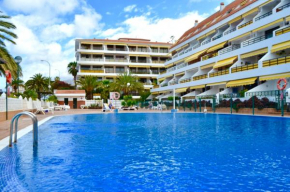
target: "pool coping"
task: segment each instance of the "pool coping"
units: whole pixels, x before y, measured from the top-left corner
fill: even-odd
[[[17,139],[18,139],[22,137],[33,130],[33,125],[30,125],[22,129],[17,132]],[[0,141],[0,151],[9,145],[9,137],[11,136],[8,136],[6,137],[1,140]],[[38,122],[38,126],[39,126],[43,124],[49,120],[55,117],[56,116],[50,116]],[[14,134],[13,135],[14,137]]]

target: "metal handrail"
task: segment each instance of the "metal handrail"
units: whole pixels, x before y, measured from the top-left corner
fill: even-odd
[[[33,145],[35,148],[38,144],[38,120],[35,114],[34,114],[30,112],[21,112],[17,114],[12,118],[10,126],[10,134],[9,143],[9,147],[12,147],[12,140],[13,134],[14,120],[15,122],[15,128],[14,139],[14,143],[17,143],[17,139],[18,123],[19,118],[23,115],[29,116],[32,119],[33,123]]]
[[[262,41],[266,39],[266,37],[267,36],[264,35],[260,36],[247,40],[243,42],[242,43],[243,48],[244,47],[257,43]]]
[[[224,35],[226,35],[232,32],[236,31],[236,28],[233,28],[229,30],[225,32],[224,31]]]
[[[285,8],[286,8],[290,7],[290,2],[282,6],[277,8],[276,11],[277,12],[281,11]]]
[[[244,71],[250,70],[258,68],[258,63],[253,63],[255,64],[249,64],[241,66],[238,66],[231,68],[231,73],[234,73]]]
[[[285,64],[290,62],[290,56],[283,56],[285,57],[281,57],[268,60],[264,61],[263,62],[263,67],[268,67],[276,65]]]
[[[282,29],[275,31],[275,35],[278,36],[283,34],[286,33],[290,32],[290,26],[286,27]]]
[[[253,21],[251,20],[243,24],[238,26],[238,29],[240,29],[249,25],[253,23]]]
[[[229,74],[229,69],[225,69],[227,70],[223,70],[215,72],[209,73],[209,77],[214,77],[224,75]]]
[[[222,34],[221,34],[217,36],[212,38],[212,41],[216,41],[215,40],[220,38],[224,35]]]
[[[260,20],[268,16],[272,15],[272,10],[268,12],[256,18],[255,17],[255,21],[256,21]]]

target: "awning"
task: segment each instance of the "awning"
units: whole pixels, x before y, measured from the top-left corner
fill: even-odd
[[[255,8],[247,12],[242,15],[243,18],[249,15],[259,11],[259,10],[258,6],[257,8]]]
[[[175,92],[176,93],[178,93],[187,92],[185,91],[189,88],[178,88],[180,89],[176,89]]]
[[[273,80],[283,78],[289,78],[290,77],[290,73],[279,73],[281,74],[269,75],[265,76],[261,76],[259,79],[260,81],[269,80]]]
[[[151,65],[150,67],[153,68],[164,68],[164,66]]]
[[[276,52],[290,48],[290,41],[287,41],[285,42],[273,45],[271,49],[272,54],[273,53]]]
[[[241,55],[241,59],[242,59],[258,55],[263,54],[268,52],[268,48],[267,47],[265,48],[254,51],[246,53]]]
[[[189,44],[188,42],[187,44],[186,44],[175,50],[176,51],[178,51],[190,45]]]
[[[231,81],[226,84],[226,87],[236,87],[245,85],[249,85],[254,84],[256,79],[258,78],[256,77],[252,78],[237,80]]]
[[[169,78],[174,76],[173,75],[173,74],[166,76],[165,77],[165,78]]]
[[[123,43],[115,43],[109,42],[111,43],[107,42],[109,43],[103,43],[107,45],[113,45],[111,46],[116,45],[120,45],[127,46],[127,44]]]
[[[151,57],[151,55],[145,55],[135,54],[131,54],[128,56],[132,56],[145,57]]]
[[[209,32],[205,35],[208,36],[216,32],[216,30],[213,30]]]
[[[165,80],[165,77],[161,78],[158,79],[159,82]]]
[[[186,60],[183,61],[188,62],[198,58],[199,56],[207,51],[207,49],[205,49],[205,50],[198,52],[184,59]]]
[[[220,49],[224,47],[227,42],[227,41],[224,42],[219,44],[212,47],[207,50],[207,53]]]
[[[228,41],[234,41],[243,37],[247,36],[251,34],[251,32],[247,32],[247,33],[241,35],[231,39]]]
[[[184,59],[182,59],[175,61],[174,64],[176,64],[184,61]]]
[[[182,96],[182,98],[187,97],[192,97],[196,96],[196,91],[193,91],[187,94]]]
[[[208,64],[200,67],[200,69],[204,69],[213,67],[215,64],[216,63],[210,63],[212,64]]]
[[[194,89],[205,88],[205,84],[203,85],[194,86],[190,87],[190,89]]]
[[[239,16],[234,19],[228,22],[230,24],[231,24],[237,21],[242,19],[242,16]]]
[[[141,65],[129,65],[129,67],[133,67],[144,68],[150,68],[150,66],[146,65],[147,66],[143,65],[145,66]]]
[[[172,67],[174,63],[170,63],[170,64],[165,66],[165,68],[167,68]]]
[[[274,0],[268,0],[268,1],[260,5],[259,7],[262,7],[267,4],[273,1]]]
[[[289,16],[285,18],[286,21],[290,21],[290,16]]]
[[[196,39],[198,41],[206,37],[206,34],[205,34],[201,36]]]
[[[229,65],[234,63],[234,62],[238,57],[239,56],[234,56],[236,57],[233,57],[219,61],[213,66],[213,68],[217,68]]]
[[[218,85],[222,85],[226,84],[226,81],[222,82],[214,83],[206,84],[206,86],[213,86]]]
[[[275,21],[260,27],[253,30],[253,32],[256,32],[263,29],[270,27],[275,27],[273,25],[277,24],[281,22],[283,22],[283,18],[280,19]]]
[[[175,74],[175,76],[178,76],[186,74],[184,73],[186,72],[183,72]]]
[[[158,90],[157,92],[151,92],[152,96],[153,95],[159,94]]]

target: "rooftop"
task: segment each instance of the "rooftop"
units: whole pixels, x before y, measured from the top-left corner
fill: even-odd
[[[154,42],[149,39],[132,38],[119,38],[118,40],[108,39],[97,39],[93,38],[95,39],[76,39],[76,41],[86,42],[92,42],[109,43],[129,43],[136,44],[134,43],[142,44],[146,44],[146,45],[150,44],[159,45],[172,46],[172,44],[167,42],[158,42],[156,41]]]

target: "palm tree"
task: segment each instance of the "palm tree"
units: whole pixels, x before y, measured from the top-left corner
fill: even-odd
[[[108,80],[104,80],[99,82],[98,83],[98,89],[100,89],[101,97],[103,99],[108,99],[109,97],[109,93],[111,89],[111,86],[114,84],[112,83]]]
[[[74,78],[75,90],[77,87],[76,80],[77,72],[78,74],[77,66],[77,62],[70,62],[67,67],[68,69],[68,73],[72,75]]]
[[[10,16],[3,15],[1,11],[0,12],[0,58],[2,63],[5,63],[5,65],[0,65],[0,75],[1,77],[4,73],[5,75],[5,70],[10,70],[11,74],[12,72],[12,77],[16,78],[17,76],[18,65],[16,63],[13,58],[5,47],[6,47],[6,45],[4,41],[7,41],[13,44],[16,44],[14,40],[13,39],[17,38],[17,35],[12,32],[11,33],[11,29],[16,29],[16,26],[6,20],[10,19]],[[21,70],[20,73],[21,75]]]
[[[19,80],[17,79],[13,79],[12,82],[11,86],[12,86],[14,93],[16,93],[19,85],[19,87],[24,87],[24,81],[20,79]]]
[[[85,77],[80,79],[80,80],[77,81],[77,84],[81,86],[81,89],[84,89],[86,92],[86,97],[88,100],[92,100],[93,98],[93,93],[94,89],[98,86],[97,78],[93,76],[85,76]]]
[[[32,90],[36,91],[38,95],[38,99],[41,99],[41,93],[46,92],[44,91],[49,91],[48,85],[49,83],[49,79],[46,77],[42,76],[42,74],[38,73],[40,74],[36,74],[28,80],[25,84],[26,88]]]
[[[128,95],[130,92],[135,91],[139,92],[143,91],[144,87],[142,83],[138,82],[138,78],[134,76],[131,75],[131,73],[122,73],[124,74],[120,74],[116,80],[116,81],[112,86],[115,91],[122,91],[123,93],[123,95]]]

